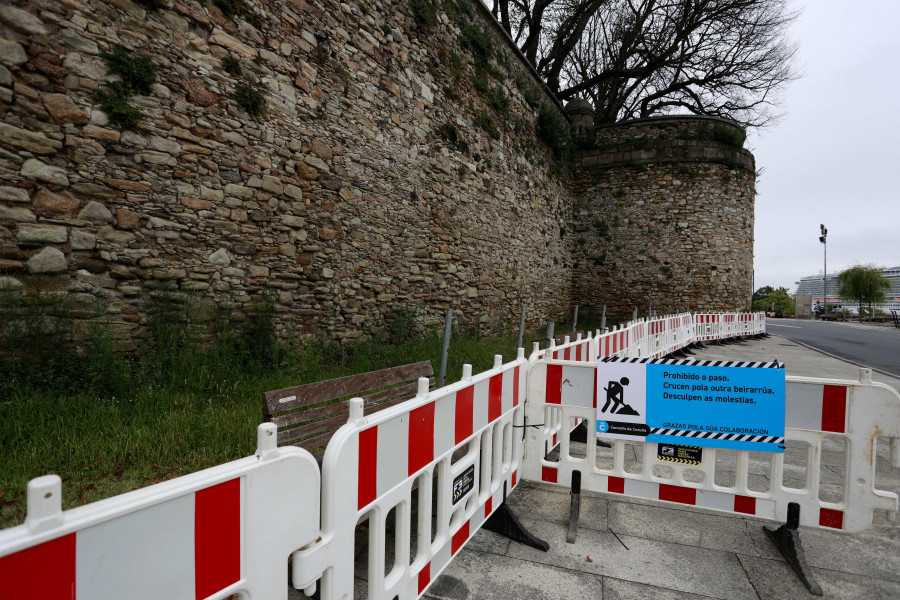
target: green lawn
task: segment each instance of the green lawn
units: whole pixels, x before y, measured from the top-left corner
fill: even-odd
[[[258,355],[199,347],[182,337],[136,359],[101,351],[88,368],[70,368],[68,381],[59,377],[41,378],[41,373],[59,372],[59,360],[75,360],[71,355],[45,357],[51,365],[32,363],[27,372],[17,365],[1,365],[0,380],[6,373],[5,385],[0,384],[0,527],[14,526],[25,520],[25,488],[29,479],[54,472],[63,478],[63,506],[67,509],[253,454],[256,428],[262,419],[261,396],[263,391],[430,359],[437,374],[440,364],[441,341],[437,331],[426,335],[410,335],[400,343],[382,340],[340,346],[328,342],[270,353],[262,361]],[[447,384],[459,380],[463,363],[471,363],[475,374],[492,367],[494,354],[501,354],[505,363],[515,358],[515,335],[506,335],[490,339],[455,335],[450,348]]]

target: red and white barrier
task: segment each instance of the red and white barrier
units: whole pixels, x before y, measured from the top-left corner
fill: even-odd
[[[656,457],[646,445],[641,474],[623,471],[624,442],[616,440],[614,468],[596,468],[594,368],[599,357],[657,358],[699,341],[765,332],[765,317],[757,315],[675,315],[634,322],[531,354],[504,365],[498,356],[493,369],[473,377],[467,365],[462,381],[433,392],[422,379],[415,399],[365,417],[360,399],[352,400],[349,422],[334,435],[324,456],[322,480],[312,455],[295,447],[276,448],[274,424],[259,426],[257,455],[65,512],[60,509],[61,481],[52,475],[30,481],[26,524],[0,532],[0,599],[135,598],[223,599],[235,594],[251,598],[286,598],[285,566],[292,554],[294,586],[311,593],[319,582],[323,600],[352,598],[356,524],[369,521],[369,597],[376,600],[418,598],[518,483],[520,477],[565,484],[576,469],[584,472],[583,486],[587,489],[781,519],[788,500],[803,505],[802,522],[841,529],[860,532],[871,520],[872,509],[897,510],[897,496],[873,489],[873,435],[892,437],[892,463],[900,468],[900,438],[897,396],[889,397],[878,384],[789,379],[788,432],[811,445],[809,478],[803,491],[781,487],[782,455],[772,458],[772,491],[758,494],[749,489],[746,451],[737,458],[737,484],[729,489],[714,485],[715,449],[704,452],[704,484],[688,483],[685,466],[666,464],[676,471],[673,481],[652,475]],[[828,504],[817,499],[818,465],[823,435],[844,435],[851,450],[843,504]],[[588,425],[587,457],[570,457],[569,431],[585,420]],[[393,569],[385,573],[389,543],[393,550]],[[560,460],[548,461],[546,455],[559,445]],[[396,525],[388,541],[388,514]],[[418,514],[415,529],[411,523],[414,504]]]
[[[722,338],[720,336],[720,315],[716,314],[699,314],[694,316],[695,328],[695,337],[697,341],[714,341]]]
[[[369,520],[368,579],[369,599],[418,598],[517,484],[523,448],[521,434],[514,435],[513,423],[522,423],[526,363],[521,349],[518,360],[502,365],[498,355],[493,369],[472,377],[470,366],[459,383],[429,392],[427,379],[421,379],[417,398],[365,418],[360,400],[352,400],[350,421],[337,432],[326,449],[323,464],[323,510],[321,540],[294,554],[294,586],[312,591],[319,580],[323,600],[353,598],[354,530],[359,520]],[[395,539],[387,540],[386,518],[395,510]],[[388,543],[393,549],[393,569],[384,573]],[[411,507],[415,501],[418,508],[415,540],[412,533]]]
[[[593,341],[592,335],[590,331],[585,339],[579,332],[575,340],[570,340],[569,336],[564,336],[564,343],[557,347],[552,341],[548,356],[552,356],[556,360],[561,360],[592,363],[596,361],[596,345]]]
[[[276,448],[275,425],[265,423],[259,427],[256,455],[68,511],[61,511],[61,479],[54,475],[39,477],[28,483],[28,513],[25,524],[0,532],[0,598],[21,600],[90,599],[221,599],[240,592],[254,598],[287,598],[286,567],[291,552],[318,538],[319,471],[313,456],[297,447]]]
[[[528,419],[540,418],[547,409],[554,411],[563,424],[578,418],[588,420],[588,433],[584,456],[573,456],[567,435],[560,438],[559,459],[549,461],[541,450],[544,444],[539,431],[529,430],[526,440],[526,457],[521,476],[526,479],[568,485],[575,470],[581,471],[583,489],[696,506],[719,511],[747,514],[786,522],[788,503],[800,504],[800,525],[835,529],[852,533],[863,531],[871,525],[874,510],[884,510],[895,516],[898,506],[898,495],[875,487],[875,450],[878,437],[892,438],[891,465],[900,466],[900,395],[890,387],[871,381],[871,370],[862,369],[860,382],[787,377],[785,438],[788,444],[802,441],[807,448],[805,481],[798,487],[785,485],[785,454],[768,455],[768,491],[753,490],[750,480],[750,451],[736,451],[736,466],[734,486],[716,485],[716,448],[704,448],[701,465],[688,465],[659,460],[655,444],[613,440],[614,455],[611,469],[597,466],[595,367],[552,361],[536,362],[528,374],[526,413]],[[824,444],[827,437],[843,438],[847,457],[839,502],[830,502],[819,498],[820,472]],[[627,472],[625,466],[626,442],[642,455],[639,472]],[[657,475],[657,467],[665,467],[673,476]]]

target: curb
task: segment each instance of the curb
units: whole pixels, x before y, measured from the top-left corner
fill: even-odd
[[[867,368],[873,371],[893,378],[900,379],[900,374],[895,374],[857,362],[849,359],[826,351],[785,335],[777,334],[769,334],[771,335],[788,339],[793,342],[808,349],[818,352],[825,355],[862,368]]]

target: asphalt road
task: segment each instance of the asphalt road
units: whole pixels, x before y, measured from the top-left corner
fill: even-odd
[[[896,377],[900,377],[900,330],[886,327],[878,328],[864,325],[842,324],[812,320],[786,320],[770,318],[766,320],[767,331],[772,334],[779,335],[840,357],[860,365],[875,369]]]

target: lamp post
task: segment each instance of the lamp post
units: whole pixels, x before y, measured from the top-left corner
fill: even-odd
[[[820,234],[819,240],[823,245],[823,259],[824,263],[823,268],[823,301],[824,305],[822,309],[827,310],[827,228],[822,224],[820,224]]]

